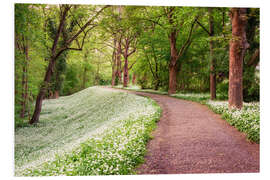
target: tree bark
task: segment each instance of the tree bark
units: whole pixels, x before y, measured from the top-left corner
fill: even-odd
[[[86,85],[86,75],[87,69],[88,68],[84,67],[83,76],[82,89],[85,89]]]
[[[22,95],[21,108],[20,117],[23,118],[25,117],[26,105],[27,105],[28,89],[28,77],[27,79],[28,67],[29,56],[28,52],[29,48],[27,42],[24,42],[24,53],[25,57],[23,66],[22,79]]]
[[[171,54],[169,68],[169,88],[168,92],[169,94],[173,94],[176,93],[177,85],[177,72],[178,72],[177,68],[178,52],[176,46],[176,31],[172,31],[170,35],[170,45],[171,49],[170,52]]]
[[[57,89],[55,92],[54,90],[53,99],[55,99],[59,98],[59,91]]]
[[[173,66],[171,68],[170,66],[169,73],[169,89],[168,94],[172,94],[176,93],[177,82],[176,80],[177,74],[178,70],[177,72],[177,67]]]
[[[229,93],[228,91],[229,99],[229,108],[234,108],[241,109],[243,105],[243,83],[242,85],[243,77],[243,61],[246,49],[248,48],[248,45],[246,37],[246,28],[247,20],[246,13],[247,9],[245,8],[233,8],[232,7],[230,16],[232,25],[232,38],[230,42],[230,52],[229,73]]]
[[[132,80],[132,84],[135,85],[136,81],[136,75],[137,74],[133,73]]]
[[[117,65],[116,58],[116,45],[117,41],[115,37],[114,39],[114,44],[113,42],[114,45],[113,46],[114,50],[113,48],[112,59],[112,77],[111,86],[115,86],[116,71],[116,63]]]
[[[123,82],[123,86],[126,87],[127,87],[129,79],[128,68],[128,56],[126,55],[124,55],[124,67]]]
[[[44,98],[47,88],[51,78],[53,72],[53,68],[55,64],[55,59],[51,59],[49,63],[49,65],[47,69],[43,84],[42,85],[40,89],[39,93],[37,97],[35,106],[35,110],[31,119],[29,123],[31,124],[36,123],[39,121],[40,111],[41,113],[42,102]]]
[[[118,85],[119,82],[121,82],[121,52],[122,54],[121,45],[121,40],[122,42],[121,38],[119,38],[117,44],[116,60],[116,64],[115,79],[116,77],[115,85]]]
[[[210,52],[210,60],[211,64],[210,69],[210,88],[211,100],[217,99],[216,98],[216,77],[215,68],[216,64],[214,56],[214,43],[212,39],[210,38],[214,36],[214,25],[212,13],[212,8],[208,8],[209,20],[209,32],[210,40],[209,44]]]
[[[130,51],[130,47],[133,40],[134,42],[135,38],[134,36],[134,38],[126,37],[124,43],[124,50],[123,54],[124,58],[123,79],[123,86],[126,87],[127,87],[127,86],[129,82],[129,70],[132,66],[129,68],[128,65],[128,57],[135,52],[136,52],[136,48],[135,47],[132,48],[134,49]],[[133,44],[134,47],[136,45]]]

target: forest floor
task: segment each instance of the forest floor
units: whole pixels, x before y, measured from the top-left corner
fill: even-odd
[[[249,142],[246,138],[246,135],[230,125],[218,115],[214,113],[205,106],[198,103],[174,98],[165,95],[161,95],[142,92],[129,91],[127,92],[142,96],[146,96],[155,100],[162,107],[162,116],[158,124],[157,128],[153,133],[154,138],[149,142],[147,147],[148,151],[145,157],[145,162],[137,168],[138,174],[168,174],[191,173],[232,173],[259,172],[259,144]],[[126,91],[128,90],[113,90],[118,91]]]

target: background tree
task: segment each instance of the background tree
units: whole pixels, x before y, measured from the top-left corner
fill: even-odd
[[[39,79],[39,73],[42,73],[42,64],[40,64],[40,57],[44,57],[44,48],[42,45],[42,24],[41,22],[43,18],[41,13],[41,10],[44,5],[18,4],[15,4],[15,118],[17,119],[16,114],[19,114],[20,118],[24,118],[27,114],[29,115],[30,111],[29,107],[36,90],[35,86]],[[41,66],[36,67],[38,72],[33,71],[32,67],[37,64]],[[36,74],[37,78],[33,79]]]

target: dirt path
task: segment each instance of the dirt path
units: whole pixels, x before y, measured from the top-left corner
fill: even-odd
[[[163,110],[163,113],[157,128],[153,133],[154,138],[147,145],[148,152],[145,158],[145,163],[138,167],[138,174],[169,174],[192,173],[228,173],[259,172],[259,144],[251,143],[246,140],[245,135],[230,125],[218,115],[214,113],[206,107],[197,103],[178,99],[161,95],[146,93],[128,91],[132,93],[139,95],[151,97],[153,99],[160,105]]]

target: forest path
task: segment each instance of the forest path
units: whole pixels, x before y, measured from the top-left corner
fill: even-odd
[[[232,173],[259,172],[259,144],[251,143],[247,141],[245,135],[230,125],[218,115],[214,113],[205,106],[198,103],[174,98],[164,95],[160,95],[148,93],[123,90],[116,91],[124,91],[138,95],[150,97],[156,101],[161,107],[163,111],[161,118],[157,125],[157,127],[153,133],[154,138],[147,144],[147,153],[145,157],[145,162],[137,168],[138,174],[168,174],[191,173]]]

